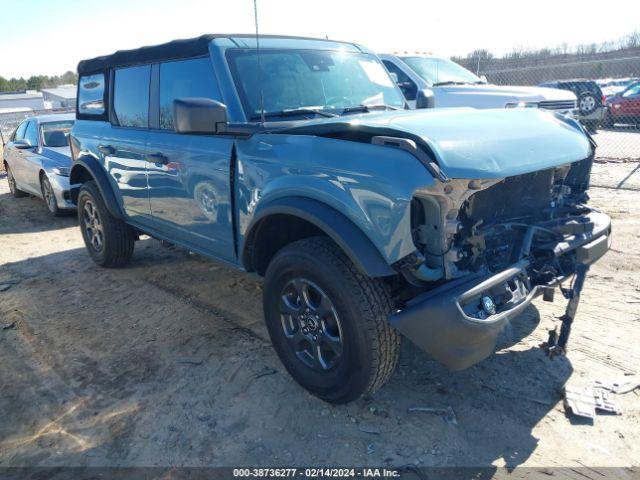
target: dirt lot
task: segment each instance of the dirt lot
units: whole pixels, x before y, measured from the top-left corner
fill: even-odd
[[[405,340],[397,372],[390,383],[373,398],[338,407],[325,404],[303,391],[288,377],[268,343],[262,321],[259,279],[245,276],[182,251],[167,249],[151,238],[138,242],[132,266],[117,271],[96,268],[85,252],[74,217],[51,219],[38,199],[10,197],[5,179],[0,179],[0,291],[0,322],[14,326],[0,331],[0,466],[303,465],[345,464],[349,465],[498,466],[609,466],[638,465],[640,457],[640,404],[638,391],[615,397],[624,412],[621,416],[600,415],[593,424],[577,421],[565,415],[560,392],[566,382],[583,386],[596,379],[619,379],[638,372],[640,361],[640,174],[638,162],[596,164],[592,202],[614,218],[614,248],[590,272],[567,357],[549,361],[538,347],[564,306],[562,300],[552,304],[537,301],[504,335],[497,355],[463,372],[450,373]],[[408,413],[407,408],[414,407],[452,407],[456,421],[427,413]]]

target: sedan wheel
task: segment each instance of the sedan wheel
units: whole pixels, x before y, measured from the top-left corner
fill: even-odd
[[[9,186],[10,192],[13,196],[17,198],[26,196],[27,194],[18,189],[16,182],[10,167],[6,165],[7,174],[7,178]]]
[[[43,174],[41,181],[41,187],[43,198],[50,212],[54,215],[59,215],[60,213],[54,191],[52,186],[48,178]]]

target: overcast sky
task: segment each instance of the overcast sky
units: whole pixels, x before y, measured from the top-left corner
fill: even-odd
[[[324,37],[361,43],[380,52],[400,50],[427,51],[448,56],[467,53],[477,48],[486,48],[499,55],[518,47],[542,47],[613,40],[640,28],[640,0],[593,1],[589,0],[482,1],[449,0],[258,0],[260,28],[261,33]],[[253,0],[0,0],[0,74],[4,77],[59,74],[75,68],[79,60],[115,51],[208,33],[254,33]]]

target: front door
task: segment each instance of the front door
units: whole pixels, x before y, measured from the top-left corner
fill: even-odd
[[[157,230],[170,233],[169,237],[199,251],[231,262],[235,261],[230,194],[230,165],[234,139],[216,136],[176,134],[173,128],[173,100],[177,98],[204,97],[221,100],[209,57],[203,57],[162,63],[153,68],[156,97],[151,103],[157,112],[156,124],[149,133],[146,152],[148,185],[152,219]]]

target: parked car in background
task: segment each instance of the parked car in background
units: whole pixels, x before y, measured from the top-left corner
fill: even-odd
[[[52,114],[29,117],[19,124],[4,147],[3,158],[10,190],[14,197],[20,197],[29,194],[42,198],[53,215],[60,215],[65,210],[76,209],[70,198],[69,175],[71,164],[70,150],[67,137],[73,126],[75,119],[75,114]]]
[[[600,87],[605,99],[611,98],[617,94],[622,92],[632,84],[633,84],[640,80],[639,78],[626,77],[628,78],[619,78],[615,79],[611,78],[602,80],[600,81],[596,81]]]
[[[569,80],[557,80],[545,82],[539,85],[541,87],[566,90],[573,92],[577,96],[578,120],[593,131],[600,125],[603,118],[605,109],[603,92],[595,81],[583,79],[571,79]]]
[[[402,92],[412,108],[474,107],[483,109],[490,108],[515,108],[522,107],[547,109],[564,114],[575,114],[576,104],[576,96],[570,92],[536,87],[491,85],[481,78],[451,60],[430,55],[396,55],[383,54],[379,55],[388,71],[394,75]]]
[[[79,226],[89,255],[98,266],[119,267],[129,262],[141,232],[264,277],[262,296],[266,325],[275,349],[287,370],[303,387],[326,401],[342,403],[373,392],[386,383],[396,367],[401,333],[452,369],[467,368],[492,354],[499,333],[522,313],[535,297],[577,274],[580,287],[588,266],[604,254],[609,246],[610,219],[585,204],[594,147],[577,120],[532,109],[404,109],[405,99],[376,55],[361,45],[326,40],[261,36],[258,50],[255,36],[209,35],[80,61],[77,119],[70,137],[72,199],[78,203]],[[561,352],[569,325],[565,321],[559,341],[549,341],[549,351]]]
[[[606,103],[607,108],[604,120],[604,124],[609,127],[613,127],[616,123],[625,124],[640,125],[640,82],[628,86],[624,91],[619,93],[608,99]]]

